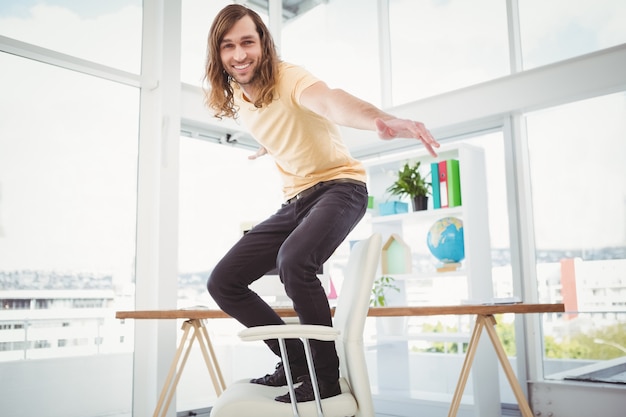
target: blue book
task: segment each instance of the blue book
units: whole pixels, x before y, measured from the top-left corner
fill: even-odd
[[[433,209],[441,208],[440,188],[439,177],[438,163],[434,161],[431,165],[431,186],[433,201]]]

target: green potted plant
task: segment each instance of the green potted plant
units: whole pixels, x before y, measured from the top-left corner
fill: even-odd
[[[393,290],[399,292],[401,291],[394,283],[394,278],[390,276],[382,276],[374,282],[372,290],[372,297],[370,301],[370,304],[375,307],[382,307],[387,306],[386,291]]]
[[[399,299],[394,300],[391,293],[394,291],[398,293],[402,292],[401,288],[395,284],[395,280],[392,276],[384,275],[377,279],[374,283],[372,291],[372,297],[369,304],[374,307],[387,307],[391,303],[397,306]],[[376,325],[377,333],[380,337],[393,336],[398,336],[406,334],[407,324],[407,317],[376,317]]]
[[[422,210],[426,210],[428,201],[428,196],[430,192],[431,183],[427,182],[425,178],[421,174],[419,170],[422,161],[418,161],[411,165],[407,161],[404,166],[404,167],[397,172],[397,179],[387,190],[390,194],[400,196],[405,195],[411,198],[414,211]]]

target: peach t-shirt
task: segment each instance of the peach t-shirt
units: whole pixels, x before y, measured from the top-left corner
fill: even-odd
[[[342,178],[348,178],[366,182],[366,172],[361,162],[351,157],[348,149],[342,140],[338,129],[335,124],[300,105],[299,101],[302,91],[319,80],[301,67],[281,62],[279,68],[278,80],[274,100],[271,104],[258,109],[243,96],[243,90],[234,82],[234,101],[238,109],[238,115],[254,137],[267,151],[269,155],[273,157],[283,181],[283,192],[286,200],[319,182]]]

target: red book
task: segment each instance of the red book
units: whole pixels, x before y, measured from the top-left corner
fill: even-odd
[[[440,208],[448,208],[448,182],[447,165],[447,161],[439,161],[438,171],[439,177],[440,194]]]

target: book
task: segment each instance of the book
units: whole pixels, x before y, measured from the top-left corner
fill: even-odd
[[[436,161],[431,164],[431,186],[433,201],[433,209],[441,208],[440,191],[438,164]]]
[[[439,186],[440,204],[440,208],[448,208],[448,186],[447,165],[447,161],[445,160],[438,163]]]
[[[448,198],[448,207],[452,207],[461,206],[461,189],[459,167],[459,161],[455,159],[448,159],[447,162]]]

